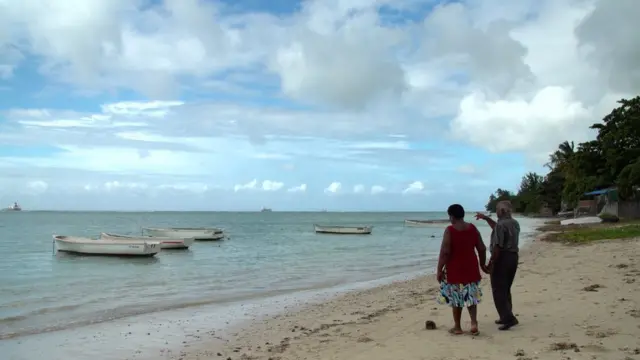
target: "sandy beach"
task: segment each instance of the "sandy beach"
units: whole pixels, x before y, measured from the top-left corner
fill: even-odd
[[[307,306],[292,312],[257,321],[249,327],[222,336],[211,334],[202,336],[202,341],[167,357],[184,360],[207,359],[342,359],[346,360],[451,359],[640,359],[640,280],[640,239],[604,241],[572,246],[534,240],[521,254],[521,263],[513,290],[515,311],[521,324],[506,332],[499,331],[494,323],[496,312],[492,302],[489,279],[483,279],[484,301],[479,308],[480,336],[466,335],[453,336],[447,332],[452,323],[449,307],[437,305],[434,298],[437,288],[435,279],[429,276],[383,286],[365,291],[351,293],[321,304]],[[424,329],[427,319],[438,324],[435,330]],[[469,321],[466,313],[464,327],[469,328]]]

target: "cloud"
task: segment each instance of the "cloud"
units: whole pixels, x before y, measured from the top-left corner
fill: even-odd
[[[328,187],[324,189],[324,192],[327,194],[333,194],[337,193],[341,190],[342,186],[340,182],[332,182]]]
[[[264,180],[260,185],[257,179],[253,179],[253,180],[247,183],[243,184],[237,184],[232,188],[236,192],[246,190],[260,190],[269,192],[278,191],[284,187],[284,183],[276,181],[268,180]]]
[[[424,184],[420,181],[415,181],[411,183],[401,192],[404,194],[415,194],[422,193],[425,189]]]
[[[234,191],[237,192],[243,190],[251,190],[256,188],[257,184],[258,184],[257,179],[253,179],[253,180],[245,184],[236,184],[234,187]]]
[[[27,185],[28,188],[35,194],[39,194],[44,193],[48,189],[48,185],[46,182],[39,180],[35,180],[33,181],[29,181]]]
[[[640,42],[640,33],[628,30],[637,27],[637,20],[635,16],[640,9],[638,2],[631,0],[608,1],[598,0],[593,3],[593,9],[578,25],[575,32],[580,48],[585,51],[587,60],[597,69],[599,77],[608,84],[613,91],[624,93],[637,93],[640,86],[640,70],[637,65],[640,58],[640,50],[637,46]]]
[[[494,152],[523,151],[530,149],[547,149],[564,141],[564,136],[570,129],[583,133],[585,139],[587,131],[586,122],[592,121],[589,110],[584,108],[582,104],[574,100],[570,89],[558,87],[546,87],[536,94],[530,100],[521,99],[490,101],[481,94],[471,94],[461,102],[459,115],[451,122],[451,130],[457,137],[466,139],[472,143]]]
[[[297,193],[302,192],[306,192],[307,188],[307,185],[305,184],[300,184],[300,185],[292,187],[287,190],[288,192]]]
[[[137,116],[154,117],[165,117],[173,107],[184,105],[184,102],[180,101],[151,101],[147,102],[133,101],[125,101],[116,103],[106,104],[101,107],[104,113],[112,115]]]
[[[361,194],[348,202],[365,207],[405,206],[403,192],[445,197],[451,193],[425,191],[423,182],[406,185],[421,178],[431,187],[473,186],[473,194],[464,195],[481,207],[485,191],[514,185],[523,171],[541,170],[548,154],[563,140],[582,141],[595,135],[586,127],[610,111],[619,98],[637,95],[640,90],[640,37],[635,25],[640,2],[631,0],[521,0],[507,3],[494,0],[468,0],[425,4],[409,0],[307,1],[281,9],[192,0],[144,3],[121,0],[99,0],[74,3],[49,0],[0,1],[0,70],[4,103],[0,108],[0,187],[44,206],[56,206],[55,195],[78,207],[93,205],[99,191],[108,191],[120,203],[150,204],[158,198],[173,196],[195,204],[213,204],[207,196],[226,199],[227,203],[253,209],[267,203],[275,207],[303,196],[311,208],[337,206],[354,192]],[[344,193],[338,197],[326,197],[321,189],[334,181],[336,185],[325,193]],[[343,191],[342,184],[351,184],[353,191]],[[472,181],[459,174],[474,175]]]
[[[284,185],[284,184],[285,183],[268,180],[264,180],[262,183],[262,190],[267,191],[277,191],[281,189]]]
[[[475,174],[479,171],[478,170],[475,166],[471,165],[462,165],[457,168],[457,171],[462,174],[466,174],[468,175]]]

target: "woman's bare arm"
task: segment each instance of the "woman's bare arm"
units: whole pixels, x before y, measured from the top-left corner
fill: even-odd
[[[487,250],[486,246],[483,241],[482,236],[476,227],[477,237],[477,241],[475,247],[478,253],[479,260],[480,262],[480,266],[484,268],[486,265],[486,255]]]
[[[443,235],[443,239],[441,245],[440,253],[437,268],[438,279],[441,280],[442,275],[444,270],[444,268],[449,259],[451,246],[450,245],[451,240],[450,238],[450,234],[448,229],[446,229]]]

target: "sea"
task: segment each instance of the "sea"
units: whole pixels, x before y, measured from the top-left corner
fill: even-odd
[[[222,329],[239,322],[284,310],[303,301],[334,296],[342,292],[370,287],[433,272],[445,224],[436,224],[426,227],[404,227],[404,219],[445,219],[447,214],[440,212],[403,213],[370,212],[366,213],[336,212],[162,212],[135,213],[115,212],[70,212],[24,211],[0,213],[0,351],[3,359],[15,360],[48,359],[106,360],[142,358],[150,354],[175,352],[197,333],[213,328]],[[102,232],[138,235],[143,227],[221,227],[228,236],[224,241],[197,242],[188,250],[164,250],[153,258],[119,258],[75,255],[55,252],[52,234],[97,237]],[[373,225],[372,235],[331,235],[314,233],[313,224],[329,225]],[[536,219],[520,218],[523,242],[535,235]],[[474,221],[488,244],[490,228],[483,222]]]

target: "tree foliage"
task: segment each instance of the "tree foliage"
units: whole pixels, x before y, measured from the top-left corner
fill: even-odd
[[[516,211],[528,213],[537,212],[545,205],[555,212],[560,211],[565,203],[568,208],[573,208],[586,192],[617,185],[620,198],[625,199],[638,197],[637,189],[640,184],[640,95],[632,99],[619,100],[619,106],[602,119],[601,123],[593,124],[590,128],[598,131],[596,139],[575,145],[574,142],[565,141],[558,145],[557,150],[550,154],[548,163],[544,165],[550,170],[544,177],[534,173],[524,174],[516,194],[500,189],[491,195],[486,206],[488,211],[495,211],[495,206],[499,200],[511,200]]]
[[[506,200],[512,200],[514,196],[510,191],[498,188],[495,193],[490,195],[489,201],[485,207],[487,211],[495,212],[496,210],[496,206],[498,202]]]

